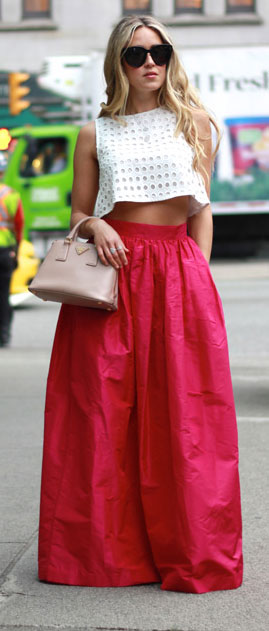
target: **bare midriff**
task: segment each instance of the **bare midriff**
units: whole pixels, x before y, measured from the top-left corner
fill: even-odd
[[[179,225],[187,222],[189,202],[189,196],[181,196],[175,198],[151,202],[117,202],[110,213],[106,215],[107,218],[140,223],[158,225]]]

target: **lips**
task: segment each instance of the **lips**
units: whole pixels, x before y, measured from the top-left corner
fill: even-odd
[[[143,76],[148,77],[152,77],[157,76],[157,73],[150,72],[148,73],[147,73]]]

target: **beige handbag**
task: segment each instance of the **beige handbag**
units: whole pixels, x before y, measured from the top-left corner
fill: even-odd
[[[113,311],[117,310],[118,294],[118,272],[112,265],[106,266],[99,259],[95,245],[91,243],[83,243],[77,241],[79,226],[89,218],[84,218],[77,223],[65,239],[54,241],[35,277],[29,286],[29,291],[41,299],[73,305],[103,309]]]

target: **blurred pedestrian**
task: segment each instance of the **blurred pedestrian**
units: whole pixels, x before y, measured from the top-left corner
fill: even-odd
[[[109,41],[104,67],[107,86],[107,102],[102,107],[99,117],[80,131],[75,152],[71,226],[88,216],[80,235],[93,239],[102,262],[119,270],[119,307],[113,312],[62,305],[52,354],[47,390],[39,543],[39,576],[41,580],[64,584],[113,587],[142,583],[161,582],[161,589],[196,593],[237,588],[242,580],[241,516],[236,421],[222,306],[209,269],[212,235],[212,217],[209,196],[212,157],[210,124],[211,120],[188,81],[170,38],[161,24],[152,17],[127,16],[115,27]]]
[[[17,257],[18,247],[21,240],[24,221],[22,203],[19,194],[14,190],[1,181],[3,178],[7,163],[6,155],[0,151],[0,347],[5,347],[9,345],[11,333],[12,308],[9,302],[9,292],[11,277],[13,272],[17,265]]]

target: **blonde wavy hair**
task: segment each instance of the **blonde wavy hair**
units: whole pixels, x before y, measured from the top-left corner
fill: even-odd
[[[104,64],[104,72],[106,84],[107,103],[101,103],[101,110],[98,117],[107,116],[126,124],[124,120],[119,118],[126,113],[129,90],[129,83],[122,64],[122,51],[129,45],[136,30],[140,27],[145,26],[154,30],[159,34],[162,42],[171,44],[173,49],[166,73],[166,78],[158,93],[158,106],[163,106],[176,114],[177,123],[175,130],[175,137],[183,132],[186,140],[194,150],[193,168],[198,171],[202,158],[205,154],[200,140],[208,140],[210,136],[200,139],[196,123],[193,115],[194,109],[206,111],[198,96],[197,92],[189,82],[188,78],[175,50],[174,45],[163,25],[153,16],[130,15],[122,18],[113,30],[109,39]],[[217,142],[212,158],[213,162],[219,147],[220,135],[218,126],[211,114],[207,112],[209,119],[217,131]]]

